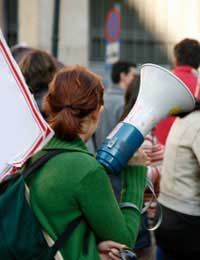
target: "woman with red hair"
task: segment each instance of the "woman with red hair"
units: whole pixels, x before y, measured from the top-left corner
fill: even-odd
[[[129,164],[122,170],[123,186],[123,191],[121,195],[121,208],[119,207],[112,190],[110,182],[105,169],[87,150],[85,143],[96,130],[101,112],[103,108],[103,85],[100,77],[86,69],[80,66],[75,66],[62,69],[54,77],[43,103],[44,112],[48,115],[47,120],[56,134],[42,150],[30,160],[33,161],[48,150],[55,149],[66,149],[69,150],[52,158],[33,175],[28,183],[30,191],[30,200],[31,206],[45,233],[48,241],[54,242],[58,237],[74,219],[81,216],[82,220],[71,235],[69,240],[65,243],[63,248],[56,255],[57,259],[65,259],[69,260],[82,259],[92,260],[107,259],[120,259],[118,249],[122,248],[124,244],[128,246],[133,247],[137,235],[140,222],[140,213],[143,203],[144,190],[146,183],[146,167],[139,165],[134,165],[136,160],[130,160]],[[138,164],[143,164],[146,160],[141,156]],[[82,250],[86,241],[86,250]],[[84,239],[87,232],[87,240]]]

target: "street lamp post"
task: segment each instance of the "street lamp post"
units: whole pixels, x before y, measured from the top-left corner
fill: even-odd
[[[59,34],[59,21],[60,5],[60,0],[54,0],[54,9],[53,24],[52,41],[52,53],[54,57],[57,57],[58,55],[58,50]]]

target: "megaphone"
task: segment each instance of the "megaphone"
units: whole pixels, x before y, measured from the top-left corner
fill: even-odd
[[[143,142],[145,137],[153,127],[155,127],[158,122],[167,117],[179,113],[192,111],[195,106],[195,100],[191,92],[183,82],[168,70],[160,66],[153,64],[144,64],[141,68],[141,80],[139,93],[135,104],[125,119],[117,125],[111,133],[107,137],[97,152],[96,158],[100,163],[106,167],[109,172],[118,173],[127,163]]]

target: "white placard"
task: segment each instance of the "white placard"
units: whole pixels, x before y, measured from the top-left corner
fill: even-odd
[[[35,101],[26,84],[22,74],[19,68],[11,54],[1,32],[0,33],[0,85],[1,89],[0,102],[0,117],[1,121],[0,136],[0,180],[8,173],[12,171],[13,167],[21,167],[26,160],[37,151],[42,148],[47,141],[52,137],[53,131],[46,122],[41,115]]]

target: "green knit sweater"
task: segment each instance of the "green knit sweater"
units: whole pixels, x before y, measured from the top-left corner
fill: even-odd
[[[60,154],[52,158],[41,168],[40,168],[29,181],[31,206],[42,227],[50,236],[54,241],[72,220],[81,215],[86,219],[91,229],[89,236],[89,248],[88,253],[85,257],[82,250],[85,231],[87,226],[85,220],[80,223],[64,246],[60,251],[64,259],[71,260],[85,259],[90,260],[99,260],[99,257],[96,244],[96,240],[100,241],[109,240],[117,241],[132,247],[136,239],[140,222],[140,215],[135,209],[120,209],[116,200],[107,174],[103,166],[99,164],[94,157],[90,155],[81,139],[77,139],[72,142],[65,142],[53,137],[44,149],[66,148],[74,150],[77,152],[68,152]],[[141,210],[143,203],[143,193],[146,182],[146,168],[141,166],[134,167],[128,166],[122,171],[124,182],[123,190],[121,198],[121,202],[134,202]],[[41,152],[34,156],[33,160],[42,155]]]

